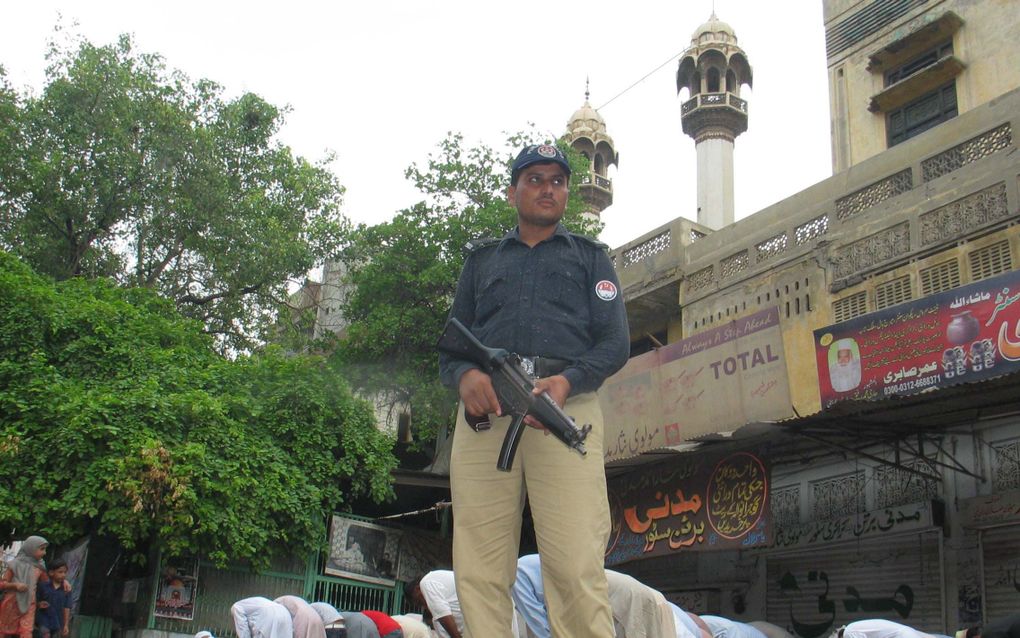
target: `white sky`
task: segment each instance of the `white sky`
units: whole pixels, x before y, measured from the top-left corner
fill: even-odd
[[[111,43],[119,33],[134,33],[138,51],[161,53],[171,67],[221,83],[230,97],[251,90],[273,103],[293,107],[280,138],[299,154],[317,160],[329,148],[339,155],[332,167],[347,190],[343,210],[355,221],[377,223],[421,199],[402,174],[411,162],[422,164],[448,131],[460,131],[470,141],[500,144],[503,132],[524,129],[530,121],[552,138],[562,133],[571,114],[583,104],[586,76],[591,80],[591,104],[597,108],[667,60],[672,61],[600,111],[621,157],[614,175],[614,204],[604,212],[602,240],[616,247],[680,216],[696,219],[696,162],[693,140],[682,133],[675,84],[678,55],[689,45],[692,32],[712,14],[713,0],[676,0],[672,2],[555,0],[489,3],[481,0],[330,2],[193,2],[35,0],[6,4],[0,24],[0,62],[17,88],[42,87],[45,49],[59,12],[95,44]],[[749,130],[737,139],[735,149],[736,217],[740,220],[831,175],[827,87],[821,0],[715,0],[716,14],[733,27],[754,71],[754,89],[741,92],[749,103]]]

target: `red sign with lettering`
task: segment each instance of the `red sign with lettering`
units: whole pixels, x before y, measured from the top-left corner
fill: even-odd
[[[874,400],[893,395],[914,394],[933,388],[974,381],[1020,370],[1020,271],[1010,273],[872,313],[815,331],[816,357],[822,407],[826,408],[841,400],[852,399]]]

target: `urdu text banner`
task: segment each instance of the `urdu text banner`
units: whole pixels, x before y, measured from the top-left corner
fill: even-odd
[[[701,550],[744,548],[766,546],[771,540],[769,477],[770,470],[763,455],[756,452],[736,452],[726,456],[704,453],[681,454],[672,460],[608,481],[612,529],[606,555],[606,565],[614,565],[636,559]]]
[[[815,331],[816,358],[822,407],[827,408],[842,399],[874,400],[893,395],[915,394],[933,388],[980,380],[1020,370],[1020,271],[1006,274],[895,306]]]
[[[605,420],[605,461],[619,460],[711,433],[733,430],[750,422],[778,420],[792,416],[785,357],[778,308],[773,307],[630,359],[625,367],[606,381],[599,393]]]

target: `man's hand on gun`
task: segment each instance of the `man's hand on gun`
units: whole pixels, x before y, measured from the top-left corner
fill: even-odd
[[[546,391],[561,409],[564,406],[571,389],[571,385],[568,379],[562,375],[554,375],[554,376],[537,379],[534,383],[535,386],[532,394],[537,396]],[[534,417],[529,414],[525,419],[525,423],[531,427],[542,430],[549,434],[548,428]]]
[[[489,375],[478,369],[470,369],[462,375],[459,386],[459,393],[467,414],[473,417],[484,417],[490,414],[501,416],[502,411]],[[569,394],[571,386],[569,381],[562,374],[535,380],[533,393],[536,397],[546,391],[559,407],[563,407]],[[529,415],[523,421],[529,426],[549,433],[547,427],[533,416]]]
[[[464,373],[459,380],[458,390],[465,407],[465,417],[468,425],[475,431],[489,430],[488,414],[513,415],[497,460],[497,469],[509,472],[525,425],[549,432],[583,457],[587,454],[583,443],[591,427],[590,423],[579,427],[562,409],[571,388],[568,379],[560,374],[534,381],[523,365],[521,357],[503,349],[487,347],[455,318],[450,318],[437,344],[441,351],[480,366]]]
[[[462,375],[459,384],[459,391],[460,397],[464,404],[466,413],[474,417],[484,417],[491,413],[501,417],[501,408],[489,375],[478,369],[470,369]]]

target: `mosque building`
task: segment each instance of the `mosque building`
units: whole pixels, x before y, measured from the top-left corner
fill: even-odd
[[[739,47],[735,30],[715,15],[696,30],[677,67],[680,127],[696,141],[698,223],[680,217],[612,250],[631,321],[632,359],[599,391],[606,417],[606,458],[614,520],[606,565],[634,575],[691,611],[772,622],[803,638],[818,638],[855,619],[884,618],[940,635],[1020,610],[1020,437],[1020,155],[1013,129],[1020,111],[1019,14],[1014,3],[989,0],[824,0],[833,176],[745,218],[733,220],[733,156],[735,140],[748,126],[748,106],[739,89],[752,84],[751,56]]]
[[[824,0],[833,176],[742,219],[734,220],[736,140],[752,123],[744,87],[751,87],[753,52],[741,49],[735,29],[714,14],[695,30],[676,64],[677,126],[693,140],[697,163],[697,220],[679,217],[612,250],[628,311],[632,347],[630,363],[599,390],[606,418],[605,455],[613,519],[606,566],[633,575],[690,611],[773,623],[802,638],[821,638],[856,618],[885,618],[940,635],[1020,610],[1020,172],[1014,126],[1020,113],[1020,16],[1014,2],[997,0]],[[579,188],[589,215],[604,221],[614,215],[610,165],[621,171],[618,147],[586,91],[584,103],[567,121],[566,141],[590,161]],[[315,330],[336,329],[338,300],[323,297]],[[443,484],[442,462],[432,464],[431,486]]]

